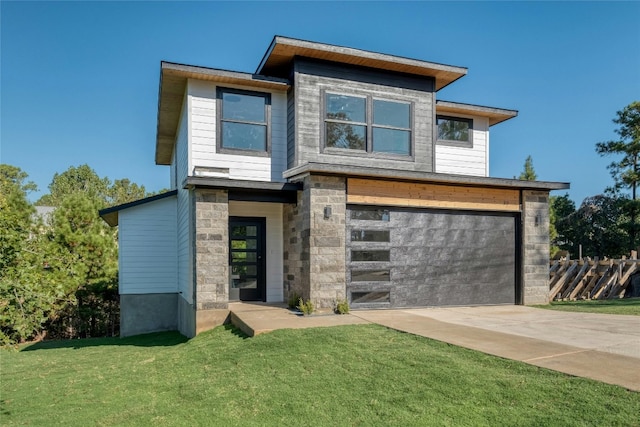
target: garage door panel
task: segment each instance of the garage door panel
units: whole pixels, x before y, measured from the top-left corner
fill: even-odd
[[[494,304],[515,304],[516,270],[516,216],[512,214],[463,212],[459,211],[391,209],[389,222],[383,223],[377,222],[375,226],[390,230],[390,275],[389,282],[384,284],[390,293],[388,306],[397,307],[461,305]],[[349,221],[349,229],[357,229],[368,225],[360,221]],[[375,292],[377,283],[369,283],[369,289]],[[371,263],[371,267],[381,268],[383,264]],[[366,267],[366,263],[357,263],[358,268]],[[367,283],[359,282],[358,286],[362,288]],[[358,248],[367,247],[358,242]],[[350,263],[352,268],[356,267],[356,263]]]

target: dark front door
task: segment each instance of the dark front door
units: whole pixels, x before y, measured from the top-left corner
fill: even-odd
[[[264,301],[265,293],[265,218],[235,217],[229,217],[229,243],[230,285],[229,296],[230,300],[253,301]]]

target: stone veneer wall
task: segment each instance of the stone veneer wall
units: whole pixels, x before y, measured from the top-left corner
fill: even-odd
[[[523,285],[523,304],[527,305],[536,304],[545,304],[549,301],[548,297],[549,291],[548,283],[549,279],[549,256],[550,252],[549,233],[549,194],[545,191],[522,190],[523,209],[522,214],[523,228],[522,232],[523,242]]]
[[[284,245],[283,262],[284,288],[283,292],[285,301],[288,301],[296,295],[305,299],[309,299],[309,235],[310,231],[309,224],[308,206],[309,202],[309,191],[306,187],[305,190],[298,192],[296,205],[288,204],[283,204],[283,241]]]
[[[195,286],[196,334],[224,323],[228,316],[228,295],[229,277],[228,254],[229,241],[228,232],[228,192],[224,190],[211,190],[197,189],[195,193],[193,214],[195,226]]]
[[[310,298],[319,307],[332,307],[337,300],[346,298],[346,179],[342,177],[313,176],[309,177],[310,201],[310,236],[309,243],[310,265]],[[329,218],[325,218],[325,207],[331,208],[331,214]]]
[[[304,189],[298,195],[298,202],[296,206],[286,205],[284,209],[285,224],[284,231],[285,249],[284,253],[285,295],[286,300],[295,293],[306,299],[311,299],[318,308],[332,307],[337,300],[345,298],[346,290],[346,260],[345,256],[346,230],[346,178],[310,175],[304,179]],[[324,208],[328,206],[331,210],[330,218],[325,218]]]

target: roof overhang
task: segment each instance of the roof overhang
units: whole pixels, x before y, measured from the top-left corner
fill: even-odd
[[[459,103],[441,100],[436,100],[436,114],[458,114],[479,116],[488,118],[490,127],[494,125],[515,117],[518,115],[518,111],[470,104]]]
[[[98,212],[101,218],[111,226],[114,227],[118,225],[119,216],[119,212],[126,209],[142,205],[159,200],[177,195],[177,190],[174,190],[162,193],[134,201],[103,209]]]
[[[255,74],[260,74],[281,77],[289,77],[290,68],[293,58],[297,56],[378,69],[434,78],[437,91],[467,74],[467,68],[423,61],[414,59],[339,46],[313,42],[279,36],[275,36],[257,69]]]
[[[302,184],[295,182],[271,182],[240,180],[236,180],[225,178],[199,177],[190,176],[186,178],[183,183],[183,187],[189,189],[195,188],[218,189],[223,189],[228,191],[228,196],[229,200],[240,201],[256,201],[282,203],[297,203],[297,192],[302,189]]]
[[[245,87],[286,91],[289,87],[288,80],[279,78],[267,77],[261,75],[179,64],[161,61],[158,110],[155,162],[160,165],[170,165],[178,126],[185,94],[186,85],[188,79],[204,80],[226,85],[241,85]]]
[[[308,163],[288,170],[283,173],[284,177],[294,182],[310,174],[342,176],[400,181],[423,182],[454,185],[495,188],[506,188],[528,190],[540,190],[547,191],[569,189],[570,183],[541,181],[528,181],[513,179],[458,175],[428,172],[421,172],[393,169],[388,169],[319,163]]]

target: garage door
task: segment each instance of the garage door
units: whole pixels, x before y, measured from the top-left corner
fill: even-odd
[[[505,304],[516,303],[517,269],[516,245],[517,239],[517,214],[437,210],[385,208],[350,206],[347,225],[348,229],[347,237],[348,293],[353,307],[406,307]]]

